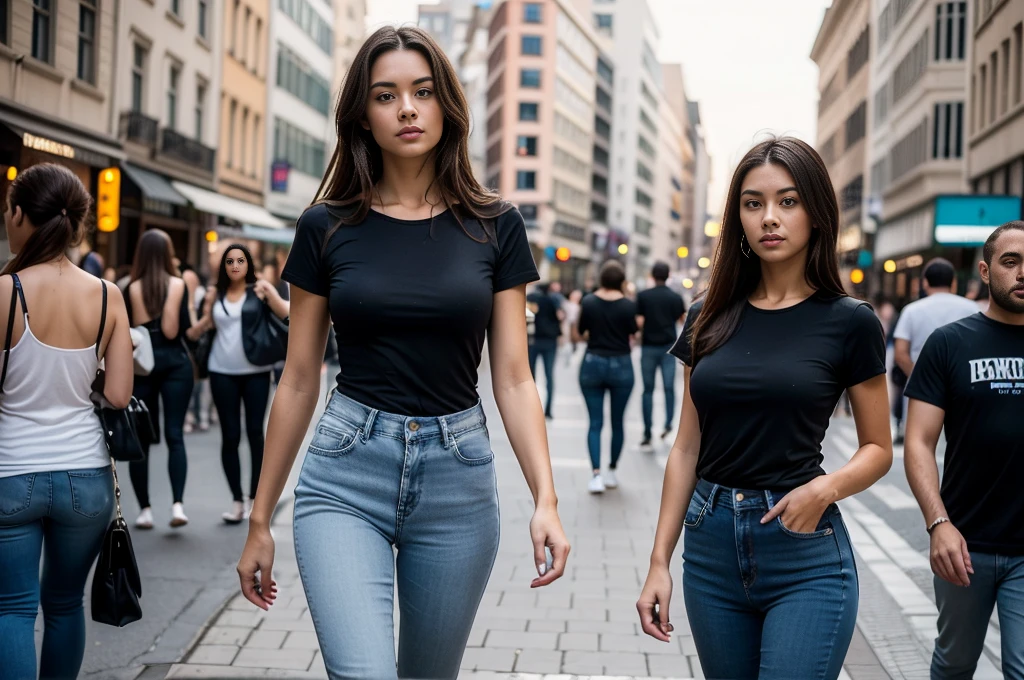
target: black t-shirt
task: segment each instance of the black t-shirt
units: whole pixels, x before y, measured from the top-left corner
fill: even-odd
[[[627,298],[610,301],[605,300],[591,293],[582,299],[579,318],[577,324],[580,335],[589,331],[587,351],[600,356],[618,356],[630,354],[630,336],[637,331],[636,318],[636,304]]]
[[[690,392],[698,414],[701,433],[697,470],[698,477],[727,487],[782,491],[795,488],[823,474],[821,445],[832,414],[844,389],[885,373],[885,350],[882,329],[870,305],[851,298],[816,294],[799,304],[780,310],[761,310],[746,302],[735,334],[716,350],[701,357],[691,372]],[[670,353],[692,366],[690,338],[703,303],[692,304],[684,329]]]
[[[558,312],[561,306],[560,301],[552,295],[537,290],[527,296],[527,301],[536,306],[534,326],[534,338],[553,339],[561,336],[561,323],[558,318]]]
[[[1019,489],[1024,474],[1024,327],[1004,324],[978,313],[937,329],[929,336],[916,363],[905,393],[907,397],[932,404],[945,410],[944,425],[947,439],[941,495],[951,521],[963,535],[972,551],[1024,556],[1024,498]]]
[[[520,212],[512,208],[494,220],[497,240],[478,241],[466,234],[450,210],[424,220],[399,220],[371,210],[362,223],[340,226],[324,249],[325,236],[340,217],[322,203],[309,208],[298,221],[294,242],[281,278],[306,291],[327,298],[336,333],[340,371],[336,379],[340,393],[378,410],[405,415],[438,416],[465,410],[478,403],[477,378],[485,334],[491,320],[494,293],[539,279]],[[486,236],[476,220],[465,220],[466,228],[480,240]]]
[[[644,325],[642,335],[642,344],[650,346],[662,346],[674,343],[677,339],[676,324],[685,312],[685,306],[682,297],[664,285],[658,285],[638,293],[637,299],[637,314],[644,317]]]

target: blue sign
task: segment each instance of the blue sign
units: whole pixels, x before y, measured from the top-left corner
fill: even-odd
[[[950,195],[937,197],[935,203],[935,241],[940,244],[958,246],[981,246],[995,228],[1006,222],[1021,219],[1021,198],[1016,196],[972,195]]]
[[[272,163],[271,172],[271,191],[274,192],[286,193],[288,190],[288,179],[290,167],[288,161],[276,161]]]
[[[857,261],[857,266],[861,268],[870,268],[873,264],[873,255],[871,251],[865,249],[861,249],[858,254]]]

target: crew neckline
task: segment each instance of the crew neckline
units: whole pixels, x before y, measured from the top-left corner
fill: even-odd
[[[397,224],[408,225],[418,225],[429,224],[434,220],[449,213],[452,209],[448,208],[430,217],[411,220],[403,219],[390,216],[371,207],[369,210],[375,216],[380,218]]]
[[[786,313],[797,309],[819,297],[819,291],[814,291],[810,296],[794,304],[783,308],[773,309],[766,309],[760,308],[750,302],[749,298],[745,301],[748,308],[749,308],[758,313],[765,314],[777,314]]]

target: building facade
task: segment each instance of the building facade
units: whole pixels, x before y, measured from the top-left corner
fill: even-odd
[[[695,162],[694,151],[688,131],[690,126],[682,66],[678,64],[663,64],[662,69],[663,88],[659,109],[659,167],[654,219],[655,225],[652,235],[653,260],[666,262],[674,270],[689,257],[680,257],[680,249],[687,241],[686,235],[692,230],[694,179]]]
[[[612,150],[614,141],[615,73],[612,57],[603,50],[598,53],[596,65],[594,127],[592,158],[592,177],[590,223],[590,233],[592,260],[586,283],[597,281],[598,268],[603,261],[610,258],[621,259],[626,256],[618,251],[621,245],[628,245],[628,234],[611,229],[609,219],[610,189],[613,185]]]
[[[333,85],[332,90],[335,94],[334,100],[336,101],[346,74],[366,35],[365,25],[367,8],[366,4],[367,0],[334,0],[335,23],[334,28],[334,62]]]

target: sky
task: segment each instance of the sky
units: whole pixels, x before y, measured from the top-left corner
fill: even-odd
[[[792,135],[815,143],[818,69],[810,57],[810,51],[829,0],[648,0],[661,32],[660,59],[666,63],[682,63],[688,97],[700,103],[705,136],[712,161],[712,174],[708,197],[708,213],[720,214],[732,171],[747,150],[770,133]],[[368,0],[367,26],[371,29],[383,23],[416,22],[418,4],[433,4],[432,0]]]

